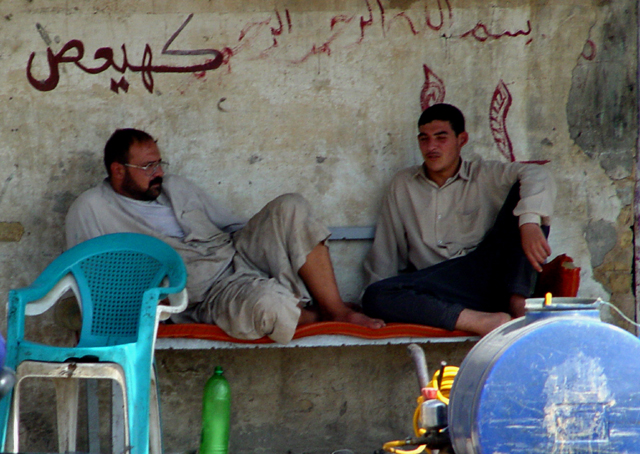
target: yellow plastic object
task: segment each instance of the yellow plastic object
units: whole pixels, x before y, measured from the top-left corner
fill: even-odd
[[[552,302],[552,294],[549,292],[545,293],[544,306],[550,306]]]
[[[450,391],[452,387],[455,377],[458,372],[459,368],[454,366],[446,366],[442,369],[439,369],[435,372],[431,381],[428,386],[437,389],[438,393],[437,395],[438,399],[448,405],[449,403],[449,399]],[[441,380],[439,378],[441,370],[443,370],[443,376]],[[438,381],[440,381],[440,386],[438,386]]]
[[[459,368],[454,366],[445,366],[441,369],[437,369],[427,387],[429,387],[437,389],[437,398],[448,405],[450,392],[456,375],[457,375]],[[397,448],[408,445],[407,441],[401,440],[387,442],[382,446],[383,450],[387,452],[399,454],[418,454],[423,452],[432,453],[425,445],[420,445],[412,450],[403,450]],[[426,433],[425,429],[418,426],[421,404],[425,401],[422,395],[417,398],[417,406],[413,416],[413,426],[416,437],[422,436]],[[443,376],[438,387],[438,383],[441,370],[443,371]]]
[[[398,441],[394,441],[388,442],[383,445],[383,451],[399,454],[419,454],[425,451],[430,454],[431,452],[425,445],[421,445],[414,449],[408,450],[398,449],[399,446],[405,446],[406,442],[400,440]]]

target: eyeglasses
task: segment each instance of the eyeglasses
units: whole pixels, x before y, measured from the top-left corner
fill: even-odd
[[[152,162],[144,166],[135,165],[126,163],[124,164],[125,166],[140,169],[144,171],[148,176],[152,176],[161,168],[167,168],[170,164],[166,161],[160,160],[158,161]]]

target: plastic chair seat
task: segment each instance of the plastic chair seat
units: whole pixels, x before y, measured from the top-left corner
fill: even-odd
[[[11,291],[9,297],[7,354],[6,365],[15,369],[18,382],[9,398],[0,401],[3,443],[6,452],[19,452],[19,434],[20,384],[27,377],[47,377],[53,380],[56,391],[60,452],[74,451],[76,443],[78,392],[79,379],[112,379],[122,388],[126,447],[133,454],[162,452],[157,394],[153,356],[158,321],[186,308],[186,269],[179,255],[167,244],[150,236],[130,233],[100,236],[75,246],[54,260],[30,287]],[[39,314],[49,309],[67,290],[72,290],[81,306],[82,328],[78,345],[74,347],[59,347],[45,345],[23,339],[25,315]],[[165,298],[169,298],[169,305],[157,304]]]

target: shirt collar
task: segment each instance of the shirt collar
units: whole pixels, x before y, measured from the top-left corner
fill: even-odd
[[[471,162],[461,157],[461,164],[459,169],[457,173],[446,182],[444,186],[454,181],[458,178],[460,178],[466,181],[470,180],[470,172]],[[428,178],[424,168],[424,164],[418,165],[414,177],[415,178],[421,177],[434,184],[436,184]]]
[[[463,179],[468,181],[470,179],[471,161],[469,161],[463,158],[461,158],[462,160],[460,168],[458,172],[458,176]]]

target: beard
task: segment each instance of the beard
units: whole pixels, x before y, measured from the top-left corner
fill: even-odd
[[[132,179],[128,171],[126,173],[122,185],[122,190],[127,196],[136,200],[147,201],[151,201],[156,200],[162,191],[163,178],[159,176],[152,179],[148,184],[146,188],[142,187]]]

